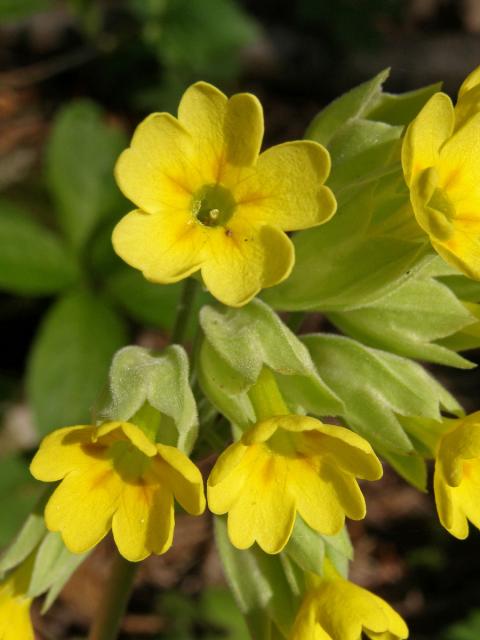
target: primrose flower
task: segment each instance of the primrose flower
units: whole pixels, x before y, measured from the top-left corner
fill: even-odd
[[[273,147],[259,155],[264,130],[262,106],[251,93],[237,94],[229,99],[212,85],[200,81],[187,89],[180,102],[177,119],[166,113],[153,113],[137,127],[129,148],[121,154],[115,169],[116,179],[121,190],[139,208],[123,218],[115,228],[112,239],[115,252],[130,265],[141,270],[148,280],[164,284],[178,281],[200,270],[205,285],[216,298],[228,305],[243,306],[263,288],[272,286],[287,278],[294,264],[294,247],[285,232],[309,228],[326,222],[335,212],[336,202],[331,191],[323,185],[330,171],[330,156],[322,145],[309,141],[294,141]]]
[[[417,222],[428,235],[434,248],[442,258],[471,278],[480,279],[480,165],[478,161],[480,150],[480,68],[471,73],[461,87],[455,109],[448,95],[440,92],[433,95],[407,129],[402,150],[402,161],[405,178],[410,190],[410,199]]]
[[[279,553],[289,540],[297,512],[313,530],[330,535],[337,533],[344,524],[345,514],[354,520],[362,519],[366,514],[365,502],[355,477],[374,480],[382,476],[382,467],[368,442],[348,429],[322,423],[314,418],[297,415],[274,416],[258,423],[244,433],[240,440],[226,449],[217,461],[208,480],[208,501],[210,510],[216,514],[228,513],[228,532],[233,545],[241,549],[249,547],[256,541],[266,553]]]
[[[452,535],[460,539],[467,538],[469,530],[468,521],[480,529],[480,412],[476,412],[462,419],[450,420],[451,427],[440,439],[437,451],[434,476],[434,487],[437,509],[441,523]]]
[[[402,618],[384,600],[370,592],[338,576],[334,578],[319,579],[317,585],[306,593],[288,640],[359,640],[364,634],[372,640],[402,640],[408,638],[408,629]]]
[[[4,580],[0,581],[0,640],[34,640],[34,633],[30,616],[30,608],[32,600],[26,595],[31,575],[31,567],[29,562],[22,564],[10,574]]]
[[[67,548],[74,553],[81,553],[95,546],[111,529],[120,553],[129,561],[140,561],[152,553],[163,554],[172,544],[174,524],[174,497],[188,513],[198,515],[204,511],[205,505],[202,477],[196,466],[182,453],[174,447],[152,442],[137,425],[126,422],[107,422],[100,426],[74,426],[57,430],[44,439],[31,464],[31,472],[37,479],[48,482],[61,481],[46,506],[45,519],[48,530],[60,532]]]

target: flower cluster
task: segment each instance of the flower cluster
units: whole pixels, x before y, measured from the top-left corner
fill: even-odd
[[[207,499],[201,472],[187,454],[196,439],[198,423],[185,352],[182,386],[188,389],[188,408],[173,372],[181,369],[177,362],[140,382],[117,366],[113,410],[125,418],[59,429],[44,438],[30,468],[38,480],[58,483],[45,508],[45,523],[50,532],[59,532],[66,547],[77,555],[95,547],[111,530],[120,555],[133,563],[167,551],[173,543],[176,501],[190,515],[200,516],[207,506],[214,515],[225,517],[230,550],[245,552],[256,544],[255,553],[286,559],[298,525],[317,546],[344,530],[346,516],[357,521],[366,516],[366,504],[358,480],[378,481],[384,472],[376,450],[408,477],[416,452],[396,416],[423,417],[423,408],[412,402],[404,413],[394,392],[387,395],[394,432],[393,443],[374,432],[369,443],[360,427],[365,396],[377,416],[384,397],[355,387],[351,412],[343,396],[328,387],[308,350],[308,336],[301,343],[272,311],[275,321],[264,309],[265,303],[252,302],[258,313],[249,316],[276,338],[282,355],[276,353],[273,337],[265,348],[255,333],[250,346],[242,335],[241,348],[231,338],[246,327],[245,315],[210,344],[205,326],[199,360],[210,358],[209,378],[198,365],[200,387],[207,399],[233,422],[234,442],[219,454],[207,481]],[[261,289],[283,282],[291,273],[295,259],[294,243],[287,232],[308,230],[329,221],[336,212],[336,199],[328,185],[331,159],[326,147],[314,141],[287,142],[262,152],[263,118],[261,104],[251,94],[237,94],[229,99],[212,85],[201,82],[190,87],[181,99],[177,118],[165,113],[153,114],[138,126],[129,148],[120,155],[115,172],[121,191],[139,207],[117,223],[111,240],[118,255],[154,283],[171,283],[191,276],[198,277],[217,300],[231,307],[245,306]],[[402,145],[403,170],[409,196],[402,181],[399,210],[419,234],[433,261],[437,259],[413,219],[427,233],[435,250],[451,265],[480,281],[480,136],[480,67],[462,85],[456,107],[444,93],[434,93],[407,128]],[[402,618],[383,600],[345,579],[324,556],[314,575],[297,561],[302,601],[294,617],[279,630],[288,640],[358,640],[363,634],[372,640],[405,640],[409,632]],[[435,456],[434,490],[440,521],[458,539],[468,536],[468,520],[480,529],[480,412],[466,417],[444,420],[432,450]],[[21,571],[13,571],[0,585],[0,639],[33,638],[28,615],[30,604]],[[423,391],[437,389],[412,363],[405,364],[398,355],[383,357],[357,349],[353,351],[361,376],[379,362],[390,375],[391,388],[407,369]],[[394,224],[376,219],[385,214],[383,200],[368,224],[381,229]],[[455,413],[442,391],[431,413],[438,417],[443,408]],[[171,377],[167,400],[155,393],[162,376]],[[351,357],[348,338],[335,343],[343,358]],[[14,621],[15,637],[1,626],[7,614]],[[326,376],[335,382],[335,362],[326,364]],[[333,220],[342,228],[350,213],[344,211]],[[400,280],[411,275],[405,266],[396,283],[401,304]],[[399,339],[395,342],[401,356],[410,347]],[[221,322],[209,313],[209,332]],[[384,171],[382,187],[389,191],[389,171]],[[469,324],[460,301],[462,328]],[[142,371],[153,364],[143,353]],[[135,396],[125,379],[142,389]],[[327,424],[317,417],[339,416]],[[402,381],[401,400],[409,386]],[[220,353],[225,342],[232,353]]]
[[[402,160],[405,178],[410,190],[411,203],[417,222],[429,236],[434,248],[446,261],[472,278],[480,280],[480,168],[478,162],[480,147],[478,132],[480,125],[480,67],[467,77],[460,89],[456,106],[446,94],[439,92],[434,94],[407,129],[402,150]]]
[[[442,524],[451,534],[460,539],[466,538],[469,532],[468,521],[480,529],[480,412],[476,412],[462,419],[446,421],[447,431],[439,439],[436,455],[434,478],[434,484],[435,496],[439,517]]]
[[[152,442],[137,425],[126,422],[106,422],[99,427],[89,426],[76,426],[59,429],[45,438],[31,464],[31,472],[37,479],[47,482],[61,481],[48,502],[45,513],[47,527],[52,531],[59,531],[68,549],[78,554],[93,547],[104,538],[111,529],[119,550],[124,557],[132,561],[140,561],[152,553],[163,554],[172,544],[174,525],[174,497],[190,514],[199,515],[204,511],[205,503],[201,474],[195,465],[176,448]]]
[[[252,299],[262,288],[273,286],[288,277],[294,262],[294,247],[285,232],[308,228],[327,222],[335,212],[336,202],[330,189],[323,185],[330,171],[329,154],[322,145],[309,141],[291,142],[279,145],[259,154],[263,135],[263,113],[259,102],[252,94],[237,94],[229,99],[212,85],[201,82],[190,87],[181,99],[177,119],[166,113],[153,114],[138,126],[129,148],[120,156],[116,168],[117,181],[124,194],[139,207],[120,221],[113,233],[113,248],[127,263],[142,271],[147,279],[159,283],[175,282],[200,270],[204,283],[213,295],[225,304],[239,307]]]
[[[307,591],[288,640],[359,640],[364,633],[370,640],[405,640],[408,636],[408,629],[402,618],[382,599],[344,579],[327,565],[328,575],[321,579],[314,575],[311,580],[312,586]]]

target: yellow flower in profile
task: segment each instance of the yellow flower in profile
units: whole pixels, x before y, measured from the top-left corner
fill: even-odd
[[[435,465],[434,480],[435,499],[440,520],[443,526],[454,536],[460,539],[467,538],[469,530],[468,520],[480,530],[480,412],[476,412],[462,419],[449,420],[451,427],[441,438],[438,445]]]
[[[370,592],[340,577],[336,576],[316,581],[316,585],[307,591],[295,621],[289,640],[359,640],[364,634],[372,640],[402,640],[408,638],[408,628],[402,618],[382,599]]]
[[[241,549],[248,548],[256,541],[266,553],[279,553],[289,540],[297,512],[311,528],[321,533],[331,535],[339,532],[344,523],[345,515],[353,519],[362,519],[366,514],[365,502],[355,477],[374,480],[382,476],[382,467],[368,442],[348,429],[322,423],[314,418],[297,415],[281,415],[261,421],[244,433],[241,440],[227,448],[219,458],[208,479],[208,501],[210,510],[216,514],[228,513],[228,532],[233,545]]]
[[[471,278],[480,279],[480,165],[478,161],[480,154],[480,140],[478,133],[480,126],[480,67],[466,79],[460,90],[456,108],[447,95],[440,92],[433,95],[408,128],[402,147],[402,161],[405,178],[410,190],[410,199],[417,222],[428,235],[435,250],[449,263]]]
[[[309,228],[325,222],[335,213],[336,202],[330,190],[323,185],[330,171],[330,156],[322,145],[309,141],[296,141],[278,145],[260,154],[264,128],[262,106],[254,96],[247,93],[234,95],[230,99],[210,84],[199,82],[187,89],[180,102],[177,119],[166,113],[155,113],[142,122],[135,131],[130,147],[121,154],[114,172],[120,189],[139,208],[123,218],[115,228],[112,239],[115,252],[130,265],[141,270],[147,279],[162,284],[176,282],[200,270],[204,283],[213,295],[227,305],[242,306],[252,299],[262,288],[273,286],[288,277],[294,264],[294,247],[285,232]]]
[[[48,482],[61,481],[46,506],[45,519],[48,530],[60,532],[67,548],[74,553],[81,553],[95,546],[111,530],[120,553],[129,561],[140,561],[152,553],[161,554],[168,550],[172,543],[174,524],[174,497],[187,512],[196,516],[204,512],[205,504],[202,477],[196,466],[175,447],[154,443],[136,425],[126,422],[107,422],[100,426],[77,426],[60,429],[47,436],[42,442],[31,464],[31,472],[37,479]]]
[[[34,633],[30,616],[30,608],[32,600],[26,596],[31,574],[31,566],[28,562],[22,564],[10,574],[4,580],[0,581],[0,640],[34,640]]]

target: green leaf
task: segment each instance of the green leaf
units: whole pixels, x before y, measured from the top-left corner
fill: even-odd
[[[25,295],[45,295],[55,293],[72,285],[79,277],[78,267],[74,258],[67,250],[56,235],[36,221],[20,208],[6,200],[1,199],[0,204],[0,242],[2,249],[0,256],[0,287],[10,292]]]
[[[379,93],[372,101],[369,106],[364,115],[368,119],[387,123],[391,125],[407,125],[413,120],[424,105],[433,94],[441,90],[442,83],[437,83],[422,88],[397,95],[384,92]]]
[[[322,226],[296,234],[293,239],[296,253],[295,265],[291,275],[284,283],[263,292],[262,297],[276,309],[293,311],[302,310],[337,311],[363,306],[374,302],[393,290],[414,274],[426,259],[433,260],[433,252],[425,237],[411,235],[412,216],[405,209],[407,202],[406,196],[393,194],[377,195],[372,187],[367,187],[342,205],[332,220]]]
[[[118,155],[127,144],[123,132],[106,124],[101,109],[91,101],[79,100],[68,105],[57,115],[47,150],[47,183],[55,200],[60,223],[67,237],[75,248],[81,249],[100,220],[127,206],[116,186],[113,177],[113,168]]]
[[[250,400],[246,392],[232,393],[228,391],[236,384],[231,380],[237,380],[238,376],[234,370],[220,357],[208,342],[204,340],[201,346],[197,363],[197,374],[203,392],[209,400],[231,423],[236,424],[243,430],[251,424],[255,423],[256,419],[255,413]]]
[[[332,163],[332,168],[328,183],[336,194],[344,188],[350,188],[353,183],[363,181],[368,173],[379,170],[389,164],[394,155],[400,148],[400,138],[403,128],[391,126],[381,122],[374,122],[362,119],[357,119],[344,125],[333,138],[329,147]]]
[[[306,131],[305,138],[313,140],[327,146],[339,128],[350,120],[363,116],[368,109],[375,101],[381,93],[381,89],[382,85],[389,76],[389,69],[385,69],[373,78],[365,82],[346,93],[335,100],[321,111],[314,119]]]
[[[42,539],[46,532],[46,528],[44,520],[44,508],[50,496],[50,492],[45,490],[44,494],[35,507],[33,511],[29,514],[15,537],[0,557],[0,574],[10,570],[25,560]]]
[[[64,545],[59,533],[48,532],[43,539],[36,553],[28,591],[28,596],[34,598],[48,591],[54,590],[58,593],[71,575],[81,563],[87,558],[88,553],[78,554],[71,553]],[[51,596],[50,602],[44,605],[43,612],[47,609],[53,601]]]
[[[389,294],[372,304],[346,311],[329,313],[328,318],[333,324],[352,337],[368,345],[390,351],[404,356],[462,368],[470,368],[474,365],[447,348],[435,343],[435,341],[453,334],[474,323],[476,319],[457,298],[449,288],[432,278],[424,279],[420,277],[409,279]]]
[[[480,636],[480,609],[474,609],[469,614],[467,618],[459,622],[457,622],[446,630],[442,636],[442,640],[477,640]]]
[[[266,554],[256,547],[245,550],[239,550],[232,546],[228,538],[226,518],[215,517],[215,535],[218,549],[228,582],[239,607],[246,618],[252,638],[268,638],[270,631],[270,618],[287,636],[295,617],[299,602],[299,595],[293,592],[288,582],[279,556]]]
[[[303,341],[310,351],[313,360],[321,376],[345,403],[344,417],[348,425],[364,437],[374,446],[384,451],[402,454],[411,454],[413,447],[397,416],[421,416],[439,420],[442,407],[448,412],[461,413],[462,409],[451,395],[419,365],[407,359],[382,351],[366,347],[352,339],[341,336],[318,334],[304,337]]]
[[[48,10],[53,5],[53,0],[2,0],[0,3],[0,19],[5,22],[9,21],[18,20],[29,16],[36,13]]]
[[[256,25],[234,0],[205,0],[199,3],[188,0],[170,0],[160,5],[160,15],[152,19],[152,8],[155,13],[155,3],[146,3],[138,0],[130,1],[132,6],[145,19],[144,39],[153,46],[165,66],[179,72],[188,69],[191,75],[202,77],[208,80],[230,79],[238,72],[240,64],[239,54],[242,48],[254,39],[257,33]]]
[[[269,307],[257,299],[240,309],[217,308],[206,306],[201,310],[200,321],[205,337],[200,353],[199,366],[199,378],[205,393],[213,404],[233,422],[244,428],[254,419],[254,413],[247,395],[248,390],[257,380],[264,365],[271,368],[287,402],[296,408],[313,406],[321,415],[337,415],[342,409],[341,402],[318,375],[307,350],[301,342]]]
[[[0,458],[0,501],[4,515],[0,520],[0,548],[9,543],[38,500],[42,488],[33,479],[29,472],[26,460],[16,455],[11,455]],[[23,539],[19,552],[23,553],[25,542]]]
[[[110,388],[111,402],[101,414],[111,420],[128,420],[138,412],[146,402],[162,414],[160,429],[163,443],[174,445],[190,453],[197,436],[198,426],[198,418],[195,400],[189,384],[189,363],[187,354],[181,346],[173,345],[166,348],[161,355],[152,356],[148,350],[140,347],[128,346],[124,348],[115,355],[110,370]],[[169,442],[167,434],[171,434],[173,441]]]
[[[106,382],[109,367],[112,356],[127,340],[124,324],[103,300],[89,293],[75,293],[61,299],[51,308],[43,321],[34,343],[29,359],[27,375],[27,391],[39,432],[44,434],[55,428],[91,422],[91,412]]]
[[[329,547],[334,550],[340,555],[351,561],[354,557],[354,550],[346,526],[344,526],[337,534],[328,536],[322,534],[322,538],[327,548]]]
[[[413,486],[425,493],[427,485],[427,469],[425,460],[419,455],[402,455],[391,452],[383,452],[382,455],[398,474]]]
[[[202,592],[199,608],[202,619],[206,622],[220,629],[229,640],[248,640],[249,636],[248,629],[242,616],[231,594],[227,589],[210,587]],[[211,636],[212,640],[214,637],[218,639],[218,634]]]
[[[291,536],[285,549],[285,553],[304,571],[322,575],[325,551],[325,544],[322,536],[308,526],[302,518],[297,514],[293,531]]]
[[[89,552],[81,554],[73,554],[65,548],[59,556],[50,576],[50,584],[41,611],[42,615],[46,613],[54,602],[71,576],[87,557]]]
[[[456,333],[439,340],[439,344],[446,348],[458,351],[463,351],[480,348],[480,305],[475,303],[466,302],[465,306],[469,313],[475,318],[475,322],[465,327]]]
[[[473,280],[462,275],[447,275],[440,278],[439,279],[451,289],[460,300],[467,302],[472,302],[476,303],[480,302],[480,282]]]

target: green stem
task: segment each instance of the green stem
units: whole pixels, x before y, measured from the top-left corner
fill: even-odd
[[[273,416],[280,415],[286,415],[290,413],[282,395],[279,389],[273,373],[268,367],[264,366],[259,376],[257,382],[248,390],[248,395],[253,407],[258,421],[264,420]]]
[[[95,621],[87,640],[115,640],[118,636],[121,621],[129,599],[135,575],[140,563],[133,563],[126,560],[116,551],[107,586],[103,593],[103,598],[100,603],[97,612]]]
[[[174,344],[178,344],[184,341],[191,313],[193,309],[198,282],[192,278],[188,278],[183,285],[183,290],[178,305],[176,318],[172,333],[171,342]]]

